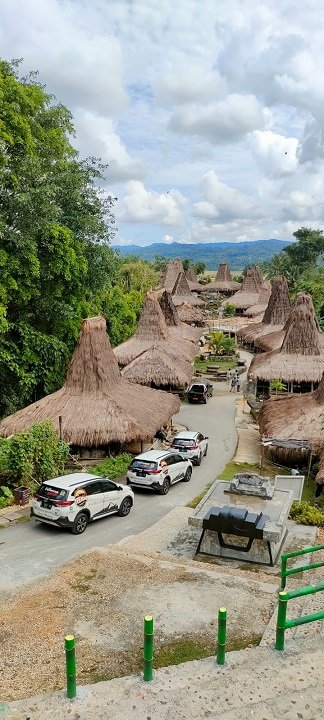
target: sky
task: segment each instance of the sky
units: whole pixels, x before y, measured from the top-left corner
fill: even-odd
[[[91,0],[0,0],[0,52],[2,59],[23,58],[23,71],[39,70],[39,79],[72,111],[76,130],[74,142],[82,157],[95,155],[109,165],[105,186],[106,192],[118,198],[114,208],[118,230],[114,243],[122,245],[178,242],[182,243],[240,241],[273,238],[288,240],[300,226],[322,228],[324,189],[324,2],[309,0],[305,3],[284,0]]]

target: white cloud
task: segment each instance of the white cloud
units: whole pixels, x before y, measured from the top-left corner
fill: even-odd
[[[199,217],[204,218],[205,222],[219,223],[243,216],[249,211],[252,212],[252,204],[250,199],[235,189],[221,182],[215,173],[211,169],[202,179],[200,186],[200,192],[203,199],[193,204],[193,214]]]
[[[169,234],[165,234],[162,239],[162,243],[163,242],[167,244],[170,244],[175,241],[174,240],[173,236]]]
[[[176,105],[201,101],[205,101],[209,102],[211,98],[215,99],[223,96],[226,92],[226,82],[220,75],[218,71],[200,66],[187,60],[186,62],[178,66],[168,73],[157,79],[155,87],[157,99],[161,104],[172,105]]]
[[[153,224],[176,226],[181,225],[183,219],[183,215],[187,202],[185,197],[177,190],[171,190],[161,194],[153,191],[148,191],[140,181],[130,181],[127,188],[128,193],[121,200],[118,212],[119,219],[125,221],[132,223],[138,223],[149,222]]]
[[[174,132],[200,136],[216,144],[237,141],[250,132],[264,126],[266,118],[265,112],[256,98],[251,95],[232,94],[217,102],[207,106],[189,105],[181,108],[175,112],[170,121],[170,128]]]
[[[270,130],[262,131],[256,130],[250,137],[249,141],[252,152],[256,161],[264,172],[268,175],[283,175],[292,173],[296,171],[298,163],[296,152],[298,145],[298,139],[281,135]]]
[[[144,162],[140,159],[131,157],[127,151],[123,143],[114,128],[113,122],[108,118],[96,115],[89,112],[85,112],[78,116],[77,122],[78,142],[82,150],[101,158],[102,162],[109,164],[108,177],[110,182],[121,182],[133,179],[140,179],[144,177],[146,172],[146,167]]]

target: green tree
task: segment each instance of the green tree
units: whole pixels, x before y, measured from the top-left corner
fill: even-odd
[[[126,294],[120,287],[117,286],[108,291],[102,303],[102,310],[107,322],[107,329],[112,346],[118,345],[132,335],[135,331],[138,317],[142,307],[143,299],[143,295],[135,291]]]
[[[118,284],[127,292],[134,290],[143,293],[155,287],[158,281],[158,274],[155,270],[152,264],[143,260],[137,259],[130,261],[123,261],[120,266],[119,271],[119,277]]]
[[[113,198],[101,192],[100,185],[105,169],[93,158],[81,161],[70,140],[74,133],[72,118],[68,109],[55,101],[40,84],[35,73],[20,79],[18,65],[0,61],[0,339],[0,412],[7,413],[57,387],[62,379],[79,330],[81,319],[90,313],[100,311],[102,297],[116,279],[116,261],[108,244],[113,234]]]
[[[203,275],[206,269],[206,266],[204,262],[194,262],[192,265],[192,267],[197,276],[202,275]]]

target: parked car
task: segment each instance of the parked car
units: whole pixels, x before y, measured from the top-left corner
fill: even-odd
[[[189,388],[187,392],[188,403],[195,402],[202,402],[206,404],[209,397],[213,396],[213,388],[212,384],[207,382],[206,383],[198,382],[194,382]]]
[[[31,516],[36,520],[53,525],[70,528],[74,534],[80,534],[84,532],[89,522],[93,521],[117,512],[121,516],[128,516],[134,502],[134,495],[131,489],[126,486],[117,484],[107,478],[100,477],[87,473],[80,472],[58,477],[44,482],[35,494],[32,500]]]
[[[171,447],[185,457],[190,459],[194,465],[201,465],[202,457],[207,455],[208,447],[208,438],[199,432],[191,431],[182,431],[176,434],[172,442]]]
[[[192,464],[188,458],[183,458],[179,453],[174,451],[151,450],[135,457],[129,467],[127,474],[127,484],[131,486],[154,489],[162,495],[166,495],[170,489],[170,485],[174,484],[182,480],[186,482],[190,480],[192,473]]]

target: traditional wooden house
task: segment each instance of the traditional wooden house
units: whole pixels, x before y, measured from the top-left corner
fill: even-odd
[[[173,303],[171,294],[167,291],[165,289],[159,299],[159,303],[163,313],[165,321],[169,329],[170,333],[178,337],[181,337],[197,344],[202,332],[198,329],[193,327],[189,327],[186,323],[181,321],[177,309]]]
[[[102,457],[108,452],[125,447],[139,449],[143,443],[150,443],[158,430],[169,423],[172,417],[180,408],[180,401],[170,394],[133,384],[122,378],[106,332],[106,323],[104,317],[93,317],[83,321],[79,339],[67,372],[66,381],[61,389],[3,419],[0,424],[0,436],[7,437],[26,430],[34,424],[47,420],[52,422],[57,432],[81,458],[90,458]]]
[[[270,298],[268,304],[261,322],[257,322],[238,329],[237,336],[238,341],[253,350],[257,340],[266,336],[274,332],[281,332],[289,316],[291,308],[289,296],[288,285],[286,278],[282,276],[278,276],[272,280],[272,288]]]
[[[243,315],[243,312],[253,305],[259,303],[260,294],[263,288],[263,280],[260,269],[256,266],[248,267],[244,272],[243,281],[239,290],[229,299],[227,298],[223,300],[222,304],[223,308],[227,304],[235,305],[237,315]]]

